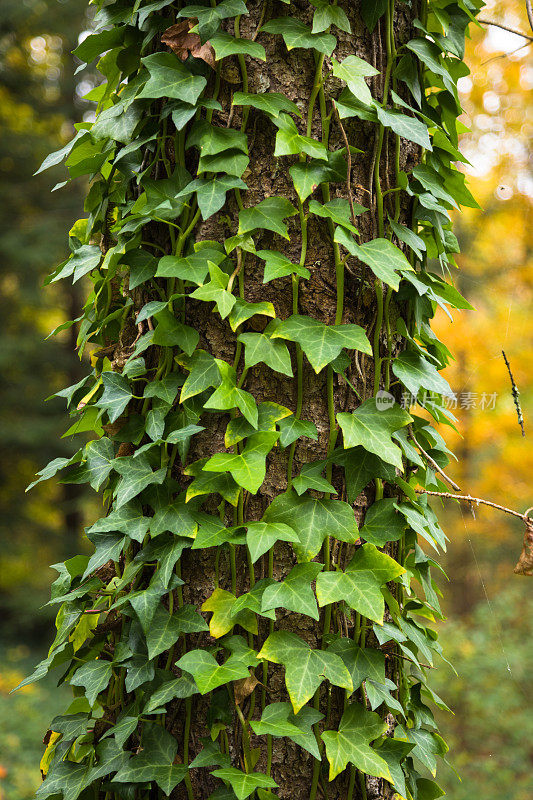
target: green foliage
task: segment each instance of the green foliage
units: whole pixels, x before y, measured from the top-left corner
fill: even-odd
[[[56,640],[27,684],[58,665],[77,695],[74,703],[57,722],[46,755],[46,779],[37,795],[74,800],[88,789],[129,797],[141,790],[167,797],[181,781],[192,798],[190,770],[208,768],[221,783],[214,797],[272,797],[271,754],[265,772],[256,771],[260,751],[250,748],[250,729],[260,737],[286,736],[316,757],[310,800],[315,800],[323,764],[328,762],[330,780],[348,768],[352,797],[356,774],[381,777],[410,799],[439,796],[439,787],[425,776],[447,751],[421,693],[429,693],[423,666],[441,652],[431,623],[441,616],[427,558],[417,544],[418,535],[442,549],[446,540],[420,491],[441,484],[417,450],[419,440],[443,460],[448,450],[425,419],[394,404],[383,409],[381,392],[428,389],[435,395],[426,409],[442,422],[442,395],[450,390],[439,374],[450,354],[428,328],[438,305],[465,306],[458,292],[427,271],[429,254],[448,271],[456,251],[448,210],[472,201],[446,147],[431,149],[434,134],[456,147],[460,109],[454,85],[463,68],[443,35],[442,15],[424,3],[415,38],[403,46],[395,41],[393,1],[372,4],[363,18],[370,31],[383,15],[387,57],[382,101],[373,97],[368,80],[379,71],[356,55],[326,63],[338,45],[331,28],[348,31],[347,18],[336,5],[314,0],[312,28],[291,14],[262,24],[263,35],[282,38],[287,48],[311,50],[317,67],[304,130],[290,115],[302,113],[281,93],[236,93],[232,102],[244,109],[240,129],[213,124],[219,86],[203,59],[153,51],[154,32],[167,22],[159,13],[171,1],[138,8],[111,2],[96,13],[94,34],[81,44],[78,55],[98,62],[105,82],[92,94],[98,103],[96,122],[81,126],[71,144],[42,166],[65,162],[70,177],[89,176],[86,216],[70,229],[71,255],[53,271],[48,282],[83,279],[90,288],[78,335],[79,350],[96,343],[88,376],[62,393],[71,412],[82,410],[84,428],[98,435],[73,458],[54,462],[39,478],[58,472],[64,481],[102,487],[109,514],[87,531],[95,554],[60,565],[53,601],[59,604]],[[374,181],[377,237],[367,242],[358,231],[355,217],[367,210],[353,203],[347,162],[358,150],[330,150],[329,125],[347,116],[358,116],[377,126]],[[335,257],[337,314],[331,325],[297,313],[299,281],[310,277],[306,262],[307,221],[312,214],[326,221]],[[284,196],[269,196],[250,206],[242,197],[249,158],[247,123],[249,107],[270,118],[277,130],[273,156],[294,180],[298,209]],[[180,8],[203,46],[213,37],[218,71],[225,57],[237,52],[243,90],[248,88],[245,54],[254,58],[260,51],[238,34],[240,16],[248,12],[242,0]],[[301,417],[304,354],[316,373],[326,370],[329,432],[326,456],[292,474],[295,441],[319,432]],[[293,316],[280,320],[272,303],[245,301],[243,265],[264,230],[273,236],[274,248],[256,253],[265,262],[264,283],[291,275]],[[360,326],[344,323],[344,267],[355,262],[365,285],[369,267],[376,310],[372,344]],[[216,547],[216,584],[200,609],[184,604],[181,553]],[[297,400],[295,412],[271,401],[260,403],[243,387],[248,370],[262,363],[285,379],[294,376],[290,353],[295,352]],[[372,359],[374,385],[354,411],[337,413],[332,381],[354,361],[354,350]],[[191,303],[220,329],[238,335],[233,363],[199,346],[200,333],[184,323]],[[274,456],[286,459],[288,486],[265,509],[261,519],[248,518],[249,497],[259,492]],[[188,760],[193,697],[208,694],[210,740],[195,760]],[[222,242],[197,240],[197,225],[223,208],[228,191],[234,194],[238,212],[226,217],[234,233]],[[359,531],[351,503],[336,498],[334,464],[343,471],[350,502],[374,479],[376,500]],[[275,625],[278,607],[323,622],[320,646]],[[337,729],[321,726],[320,691],[323,683],[344,691],[346,706]],[[214,416],[227,421],[224,443],[206,458],[189,459],[190,443],[209,429]],[[385,204],[380,175],[385,135],[389,131],[397,149],[395,199]],[[260,668],[265,682],[260,720],[244,719],[238,692],[254,690]],[[282,666],[289,702],[266,706],[270,664]],[[281,580],[274,580],[274,545],[281,540],[299,562]],[[182,746],[164,726],[174,699],[186,700]],[[400,170],[401,137],[423,146],[422,163],[407,173]],[[367,634],[418,669],[385,671],[385,654],[367,644]],[[241,727],[243,755],[232,767],[226,729],[237,717]],[[246,548],[249,591],[237,596],[236,548]],[[120,709],[120,717],[100,739],[94,723],[108,707]],[[303,243],[297,266],[279,248],[299,234]],[[219,556],[228,552],[232,591],[219,586]],[[413,231],[400,224],[400,194],[410,205]],[[268,574],[255,584],[254,563],[268,552]],[[348,197],[330,200],[329,183],[345,184]],[[315,102],[321,114],[322,139],[312,137]],[[220,33],[221,21],[234,18],[235,38]],[[269,323],[253,332],[239,329],[255,317]],[[386,737],[386,710],[395,714],[394,738]],[[269,619],[270,633],[258,643],[262,618]],[[411,108],[396,91],[400,84],[417,108]],[[79,713],[84,717],[80,733],[70,718]],[[332,559],[332,545],[344,554],[344,561]],[[322,203],[307,199],[321,186]],[[209,614],[209,644],[205,644],[206,621],[200,613]],[[397,312],[396,332],[391,331],[392,304]],[[348,617],[354,630],[353,639],[345,635]],[[225,503],[234,508],[231,525]]]

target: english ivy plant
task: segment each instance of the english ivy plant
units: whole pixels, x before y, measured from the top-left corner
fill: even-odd
[[[444,401],[450,387],[439,373],[450,354],[429,327],[436,309],[469,307],[449,280],[457,247],[448,211],[474,202],[457,167],[460,106],[456,81],[468,71],[462,60],[464,36],[482,0],[312,0],[298,4],[223,0],[186,5],[178,0],[95,0],[94,29],[74,53],[81,62],[97,61],[103,80],[88,96],[97,104],[96,121],[80,123],[72,142],[45,160],[41,170],[65,161],[69,180],[85,175],[89,183],[84,216],[69,232],[70,255],[48,279],[82,281],[87,291],[77,339],[88,375],[60,393],[75,423],[69,431],[93,434],[71,458],[52,461],[37,478],[90,484],[103,500],[103,515],[85,531],[95,553],[58,564],[50,602],[58,607],[56,639],[25,685],[57,668],[74,693],[73,702],[50,726],[37,797],[70,800],[305,798],[435,798],[443,793],[434,780],[437,759],[447,753],[430,706],[446,707],[427,682],[426,669],[441,653],[432,622],[442,617],[431,571],[436,562],[419,546],[419,536],[438,552],[447,542],[423,491],[445,488],[433,465],[446,465],[450,452],[429,421],[453,423]]]

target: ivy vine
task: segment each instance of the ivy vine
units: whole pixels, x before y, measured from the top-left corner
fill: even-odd
[[[184,5],[177,0],[95,2],[94,31],[73,51],[83,64],[96,60],[104,81],[88,94],[97,104],[96,121],[79,123],[73,141],[46,159],[41,170],[65,161],[70,179],[89,176],[85,214],[69,231],[70,255],[47,280],[82,279],[91,286],[79,324],[79,354],[90,353],[90,371],[79,383],[60,391],[74,420],[69,432],[96,435],[70,458],[55,459],[39,473],[37,482],[58,475],[65,482],[87,483],[103,496],[105,514],[85,531],[95,553],[59,563],[50,603],[57,607],[57,634],[48,654],[22,686],[59,667],[74,693],[73,703],[51,723],[37,798],[166,798],[182,783],[190,800],[196,800],[193,772],[207,769],[219,785],[210,798],[274,798],[273,741],[284,736],[315,759],[307,797],[327,796],[328,781],[345,780],[345,800],[366,796],[369,776],[404,798],[428,800],[443,793],[431,777],[447,751],[429,704],[447,708],[428,683],[427,671],[442,654],[432,622],[443,617],[430,571],[447,540],[422,490],[444,492],[443,471],[450,457],[444,441],[429,421],[454,423],[442,399],[452,391],[440,373],[450,354],[429,327],[437,308],[469,308],[448,278],[458,249],[448,211],[475,203],[457,166],[460,105],[456,81],[469,72],[463,61],[465,31],[481,6],[480,0],[422,0],[411,41],[396,41],[397,16],[415,4],[399,0],[364,0],[360,14],[369,33],[379,27],[385,46],[383,70],[354,55],[336,58],[337,32],[352,33],[349,18],[337,0],[310,0],[312,20],[306,25],[289,2],[277,18],[265,1],[257,31],[241,37],[241,18],[249,13],[243,0]],[[248,59],[267,59],[264,43],[280,36],[287,48],[312,52],[316,71],[306,110],[280,92],[249,92]],[[336,311],[333,325],[299,313],[299,293],[311,274],[308,255],[309,219],[317,217],[328,227],[336,278]],[[297,202],[275,195],[250,204],[245,180],[254,132],[253,125],[273,124],[277,169],[290,173]],[[326,376],[329,435],[325,457],[295,471],[297,442],[318,437],[315,425],[302,417],[306,366]],[[357,219],[369,210],[354,200],[349,126],[355,117],[376,131],[368,196],[375,209],[375,237],[362,237]],[[345,275],[357,268],[367,270],[377,309],[373,331],[345,321]],[[264,263],[264,283],[290,278],[293,313],[282,320],[271,302],[245,300],[246,261]],[[191,302],[203,303],[235,342],[232,359],[216,358],[187,320]],[[257,399],[245,388],[248,372],[260,364],[294,381],[295,407]],[[188,580],[181,557],[191,549],[214,557],[214,586],[201,608],[184,601]],[[249,498],[261,489],[273,453],[284,452],[288,484],[257,519],[247,515]],[[319,648],[276,623],[278,608],[307,616],[322,632]],[[191,462],[195,440],[215,419],[225,419],[224,450]],[[227,208],[230,233],[222,242],[198,238],[198,225]],[[373,364],[372,383],[363,397],[351,383],[348,367],[360,354]],[[207,704],[208,737],[191,752],[191,728],[198,698]],[[223,116],[219,89],[226,69],[237,71],[231,109]],[[295,562],[282,579],[275,578],[275,551],[280,541],[294,553]],[[359,528],[352,505],[363,489],[374,483],[374,501]],[[343,382],[356,399],[353,412],[335,408],[334,382]],[[402,139],[420,148],[416,167],[400,169]],[[271,675],[282,673],[287,700],[269,703]],[[384,149],[391,143],[396,185],[383,186]],[[344,709],[337,724],[330,714],[331,691],[342,692]],[[179,740],[166,728],[170,709],[184,719]],[[401,403],[379,404],[404,392],[412,396],[410,412]],[[296,236],[301,256],[293,261],[283,248]],[[255,249],[264,230],[272,233],[273,249]],[[334,469],[342,471],[346,493],[338,499]],[[343,149],[329,147],[333,128],[343,137]],[[246,553],[247,577],[238,576],[239,553]],[[239,728],[238,751],[228,740],[233,724]],[[330,194],[334,185],[343,187],[343,197]],[[400,221],[407,202],[411,221]],[[423,397],[426,415],[415,412]],[[320,137],[312,123],[320,115]]]

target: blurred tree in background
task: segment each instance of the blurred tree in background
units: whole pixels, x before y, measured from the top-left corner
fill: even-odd
[[[91,111],[82,98],[93,87],[94,77],[88,70],[75,76],[76,63],[70,54],[87,23],[87,0],[2,0],[0,7],[0,186],[3,211],[0,223],[0,367],[2,374],[0,449],[0,646],[5,645],[0,667],[0,724],[4,733],[0,761],[0,800],[31,800],[37,783],[43,724],[62,702],[55,689],[52,701],[45,682],[8,698],[8,691],[37,659],[49,635],[47,611],[35,612],[47,599],[54,573],[45,567],[78,551],[84,521],[78,487],[44,482],[26,496],[23,490],[47,461],[77,449],[70,437],[58,438],[69,427],[61,399],[42,401],[59,388],[76,382],[78,368],[74,329],[67,329],[45,342],[47,334],[66,319],[77,317],[80,299],[73,287],[41,287],[43,277],[66,256],[67,230],[81,214],[84,185],[70,184],[50,194],[51,185],[64,179],[63,170],[32,177],[45,155],[67,143],[74,131],[73,124]],[[533,85],[532,47],[501,57],[524,44],[524,40],[495,27],[474,28],[466,57],[473,73],[459,83],[468,127],[461,146],[470,163],[464,167],[482,210],[465,209],[455,220],[459,246],[457,285],[478,310],[457,315],[452,324],[443,314],[436,332],[457,356],[446,376],[457,395],[458,434],[446,437],[460,461],[449,471],[465,492],[499,502],[523,512],[533,501],[530,480],[533,470],[533,402],[532,233],[533,177],[527,166],[532,124],[528,93]],[[436,670],[435,687],[457,714],[441,719],[443,733],[449,737],[455,766],[464,780],[460,784],[451,771],[440,778],[451,800],[467,800],[474,795],[489,800],[530,800],[533,729],[530,681],[533,657],[533,604],[530,581],[512,575],[523,533],[519,521],[480,507],[474,520],[469,510],[448,502],[441,514],[451,542],[445,565],[451,581],[442,586],[449,620],[443,624],[442,639],[445,651],[460,675],[457,679],[446,665]],[[529,28],[523,4],[517,0],[491,0],[481,16],[526,32]],[[521,435],[501,348],[507,352],[521,396],[527,437]]]
[[[3,0],[0,6],[0,193],[3,211],[0,220],[0,365],[2,380],[0,448],[0,514],[2,533],[0,560],[0,610],[4,638],[47,637],[43,615],[36,616],[36,609],[46,601],[52,572],[44,566],[77,549],[75,540],[81,525],[78,487],[45,487],[25,497],[24,491],[33,474],[49,459],[53,448],[58,456],[70,451],[73,446],[64,440],[64,452],[60,452],[57,442],[66,425],[61,398],[43,402],[48,395],[77,379],[79,362],[74,351],[75,340],[68,331],[54,339],[44,341],[50,330],[66,318],[79,316],[79,297],[72,287],[43,291],[40,285],[52,264],[64,259],[66,233],[81,211],[83,186],[73,186],[50,194],[50,175],[32,177],[44,157],[73,137],[73,121],[80,118],[87,106],[80,102],[80,76],[73,76],[76,66],[70,54],[84,25],[85,0]]]

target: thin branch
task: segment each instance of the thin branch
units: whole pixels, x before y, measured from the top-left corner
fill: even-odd
[[[533,43],[533,36],[529,35],[505,25],[491,20],[482,19],[478,19],[478,22],[485,25],[496,27],[528,40]],[[527,0],[526,5],[528,8],[528,18],[529,16],[529,11],[531,7],[531,3]],[[531,19],[529,20],[533,30],[533,14]]]
[[[404,659],[412,663],[416,666],[420,665],[422,667],[429,669],[435,669],[435,667],[431,665],[419,662],[419,664],[410,658],[402,654],[393,652],[385,654],[388,657],[395,657]]]
[[[517,413],[518,421],[522,432],[522,436],[525,437],[524,423],[522,411],[519,399],[519,391],[510,368],[510,364],[508,360],[504,350],[501,350],[508,371],[511,383],[512,389],[512,394]]]
[[[421,446],[418,442],[415,437],[411,426],[409,426],[409,431],[414,443],[418,448],[422,454],[433,468],[435,470],[457,491],[460,491],[460,487],[449,477],[437,463]]]
[[[529,23],[532,30],[533,32],[533,10],[531,0],[526,0],[526,9]]]
[[[357,228],[356,218],[351,186],[351,175],[352,163],[350,147],[347,135],[342,122],[338,109],[334,100],[332,100],[333,109],[334,109],[342,135],[346,147],[347,155],[346,159],[347,161],[347,178],[346,182],[351,214],[352,224]]]
[[[414,489],[419,494],[425,494],[440,497],[444,499],[452,499],[461,500],[469,503],[470,504],[483,504],[522,519],[527,524],[533,524],[533,518],[528,516],[530,509],[524,514],[518,512],[490,501],[480,498],[473,497],[469,495],[463,495],[440,492],[423,489]]]
[[[504,59],[513,55],[527,47],[531,46],[532,42],[531,41],[528,41],[511,51],[502,53],[492,57],[481,63],[482,68],[483,67],[498,60]]]

